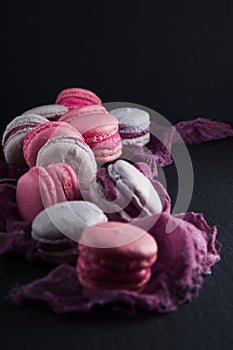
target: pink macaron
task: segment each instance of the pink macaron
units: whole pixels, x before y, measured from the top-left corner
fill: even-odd
[[[23,151],[24,153],[24,157],[29,167],[32,167],[36,165],[37,154],[41,148],[48,140],[58,136],[66,136],[78,138],[83,138],[77,130],[67,123],[63,122],[48,122],[43,124],[42,124],[35,128],[25,136],[24,141]]]
[[[110,221],[112,222],[103,223],[92,226],[85,229],[79,241],[79,256],[77,266],[77,270],[78,278],[82,286],[87,289],[123,289],[135,291],[141,291],[149,280],[151,275],[151,267],[155,262],[157,258],[158,248],[156,241],[151,235],[141,228],[126,223]]]
[[[69,109],[69,110],[85,106],[94,105],[100,105],[102,102],[100,98],[93,92],[86,89],[80,88],[68,88],[63,90],[57,95],[56,102],[54,103],[63,105]]]
[[[100,163],[110,162],[120,157],[122,150],[121,138],[118,129],[118,122],[117,118],[112,115],[108,113],[96,113],[92,114],[85,114],[68,118],[66,121],[77,130],[81,133],[85,141],[90,147],[94,153],[96,161]]]
[[[57,163],[49,165],[45,168],[38,166],[33,167],[18,180],[16,194],[18,208],[22,217],[25,221],[32,222],[35,217],[39,213],[45,208],[57,203],[81,198],[78,178],[74,170],[69,165],[62,163]]]
[[[77,117],[80,116],[99,113],[109,113],[103,105],[88,105],[90,106],[86,106],[74,109],[69,111],[63,115],[59,118],[59,121],[65,121],[69,123],[72,119]]]

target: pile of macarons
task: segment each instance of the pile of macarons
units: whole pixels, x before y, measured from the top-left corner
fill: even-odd
[[[7,126],[2,139],[3,152],[7,163],[25,169],[25,173],[18,179],[16,190],[16,197],[19,212],[23,220],[30,222],[32,226],[31,234],[41,258],[52,263],[77,262],[77,276],[82,286],[87,289],[125,289],[141,292],[150,278],[152,265],[156,263],[159,248],[154,238],[146,231],[129,223],[133,218],[154,215],[160,215],[163,210],[163,203],[159,193],[148,177],[137,167],[121,158],[123,148],[129,145],[145,146],[150,140],[150,116],[146,111],[136,108],[123,107],[107,111],[101,100],[94,92],[81,88],[70,88],[61,91],[53,104],[36,107],[26,111],[12,120]]]

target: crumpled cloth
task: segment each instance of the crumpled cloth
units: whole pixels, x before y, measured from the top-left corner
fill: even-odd
[[[15,253],[20,254],[26,257],[30,262],[35,260],[39,258],[36,247],[35,243],[31,237],[31,224],[27,222],[23,221],[18,212],[16,201],[16,187],[17,186],[5,183],[1,183],[0,186],[0,209],[1,207],[0,216],[0,254],[6,254]]]
[[[11,298],[17,305],[21,305],[26,301],[42,301],[48,304],[53,311],[60,314],[87,312],[91,310],[93,306],[100,305],[108,305],[116,310],[124,310],[132,314],[138,311],[157,312],[162,313],[173,311],[180,305],[191,300],[198,295],[198,292],[203,282],[203,277],[211,272],[211,268],[216,262],[220,260],[219,251],[215,247],[216,232],[216,227],[209,227],[201,214],[190,213],[186,214],[184,220],[169,234],[165,232],[168,220],[179,220],[165,212],[160,217],[158,221],[151,227],[149,231],[155,238],[158,244],[159,251],[157,262],[153,265],[151,278],[144,291],[140,293],[122,290],[106,290],[90,291],[83,289],[78,280],[75,267],[70,265],[64,264],[56,268],[45,277],[29,284],[15,289],[11,294]],[[136,220],[132,223],[141,227],[147,227],[149,220],[149,226],[155,218],[151,217]]]
[[[171,155],[172,145],[180,143],[191,144],[197,144],[214,140],[222,139],[233,136],[233,128],[228,124],[203,118],[197,118],[189,121],[183,121],[176,124],[174,126],[168,127],[160,125],[154,122],[151,123],[151,128],[150,143],[144,147],[133,145],[124,146],[123,151],[123,157],[134,162],[139,162],[141,161],[147,163],[151,169],[153,177],[157,175],[157,161],[161,167],[165,167],[173,162]]]

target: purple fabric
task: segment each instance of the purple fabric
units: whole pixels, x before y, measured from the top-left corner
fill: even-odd
[[[209,227],[201,214],[188,213],[185,218],[188,221],[183,221],[169,234],[165,232],[166,226],[169,220],[177,221],[179,218],[172,217],[167,213],[163,213],[160,218],[149,230],[157,241],[159,250],[157,262],[152,266],[152,276],[145,290],[141,293],[119,290],[112,290],[89,291],[82,288],[78,280],[75,267],[65,264],[61,265],[52,271],[48,276],[24,286],[17,288],[12,291],[11,298],[18,306],[29,300],[43,301],[48,304],[58,314],[86,312],[90,311],[93,306],[111,304],[113,308],[118,306],[133,313],[138,310],[163,313],[175,310],[180,305],[188,301],[197,296],[204,279],[204,275],[209,274],[213,265],[220,260],[219,252],[215,249],[216,228]],[[144,227],[148,227],[148,221],[153,223],[153,217],[135,220],[134,224]]]
[[[184,142],[186,144],[198,144],[204,142],[225,138],[233,136],[233,130],[230,125],[222,122],[218,122],[203,118],[197,118],[193,120],[180,122],[171,127],[162,126],[154,122],[151,123],[151,132],[149,144],[144,147],[133,145],[124,146],[122,157],[133,162],[145,162],[150,166],[153,177],[157,175],[157,161],[162,168],[172,163],[171,152],[172,144]]]
[[[7,165],[4,160],[1,160],[0,158],[0,179],[3,178],[11,178],[18,179],[29,169],[25,168],[19,168],[15,166],[11,165]]]
[[[20,218],[17,207],[15,196],[15,191],[16,187],[14,185],[6,184],[0,184],[0,209],[1,207],[0,216],[0,254],[13,253],[17,253],[25,256],[29,261],[33,261],[39,257],[36,248],[35,244],[31,237],[31,224],[24,221]]]
[[[181,136],[186,144],[198,144],[204,142],[215,140],[222,139],[233,136],[233,128],[228,124],[221,122],[213,121],[208,119],[202,118],[198,118],[188,121],[183,121],[176,124],[175,127],[178,132]],[[173,142],[178,142],[175,138]]]

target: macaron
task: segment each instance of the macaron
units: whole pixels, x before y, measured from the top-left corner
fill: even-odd
[[[45,167],[53,163],[63,162],[71,166],[77,174],[79,182],[81,194],[85,197],[84,192],[88,191],[89,187],[91,181],[95,178],[96,174],[97,167],[94,155],[92,151],[88,145],[84,141],[81,135],[77,132],[78,137],[60,136],[49,139],[43,146],[38,153],[36,165]]]
[[[102,102],[100,98],[93,92],[89,90],[81,88],[68,88],[63,90],[57,95],[56,102],[54,103],[63,105],[69,109],[69,110],[85,106],[92,105],[100,105]]]
[[[159,195],[149,179],[141,172],[128,162],[123,160],[118,160],[114,163],[110,164],[106,167],[100,168],[97,173],[96,180],[92,181],[89,188],[89,197],[91,201],[99,205],[102,210],[110,217],[115,213],[119,216],[121,220],[130,221],[132,218],[149,216],[153,214],[161,215],[162,209],[162,203]]]
[[[108,113],[95,113],[93,114],[84,114],[67,118],[66,121],[77,130],[81,133],[85,141],[90,147],[93,151],[97,162],[100,163],[110,162],[120,157],[122,150],[121,138],[118,131],[118,120],[112,115]]]
[[[38,152],[43,145],[51,138],[59,136],[81,137],[80,133],[68,124],[69,123],[62,122],[49,122],[42,124],[35,128],[25,136],[23,149],[24,157],[29,167],[36,166],[36,160]]]
[[[25,221],[32,222],[36,215],[40,213],[43,209],[59,202],[62,202],[70,200],[81,199],[81,197],[78,178],[75,172],[69,165],[60,163],[50,165],[45,168],[37,166],[33,167],[18,180],[16,191],[16,197],[18,209],[21,216]]]
[[[86,227],[100,223],[106,222],[107,218],[101,210],[95,204],[84,201],[72,201],[68,202],[64,202],[55,204],[45,209],[36,216],[32,223],[32,237],[37,243],[38,251],[43,259],[52,263],[73,262],[77,257],[78,242],[82,233]]]
[[[65,114],[60,117],[58,121],[62,121],[71,122],[73,118],[84,115],[104,113],[109,113],[103,105],[88,105],[90,106],[86,106],[74,109],[69,111]]]
[[[143,290],[150,278],[151,274],[151,266],[157,261],[158,247],[156,241],[151,235],[142,229],[133,225],[120,222],[111,221],[111,222],[102,223],[86,228],[83,232],[79,241],[79,255],[77,265],[77,273],[80,284],[86,289],[92,290],[99,289],[124,289],[138,292]]]
[[[56,104],[48,104],[50,105],[46,105],[38,106],[24,112],[22,115],[35,114],[39,115],[48,119],[54,121],[58,120],[61,116],[68,112],[68,110],[65,106]]]
[[[110,111],[110,113],[114,115],[118,120],[119,124],[119,132],[121,136],[123,145],[130,145],[134,144],[136,145],[143,146],[150,142],[150,118],[149,114],[145,111],[141,109],[135,108],[124,107],[122,108],[117,108]]]
[[[7,126],[3,135],[2,140],[3,152],[7,163],[20,167],[25,167],[27,166],[26,162],[24,158],[23,149],[23,144],[25,135],[31,131],[37,126],[48,121],[46,118],[34,114],[30,114],[25,116],[18,116],[11,121]]]

